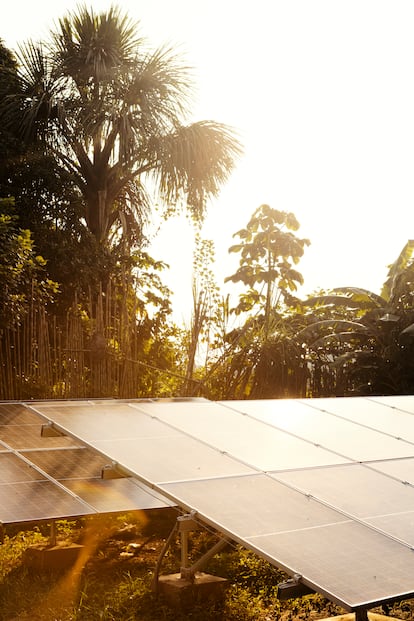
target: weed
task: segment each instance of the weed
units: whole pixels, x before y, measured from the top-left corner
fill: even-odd
[[[142,516],[126,515],[110,518],[79,521],[64,520],[57,523],[56,530],[59,540],[85,541],[88,553],[79,566],[66,573],[36,572],[23,564],[24,552],[29,546],[48,542],[47,524],[26,530],[9,529],[0,548],[0,621],[283,621],[318,620],[345,612],[317,594],[281,603],[277,598],[277,584],[288,577],[272,565],[251,552],[241,548],[230,548],[210,561],[206,571],[227,578],[230,583],[224,601],[199,603],[186,612],[170,608],[162,597],[156,597],[151,588],[153,571],[171,525],[165,514],[152,513],[144,521]],[[213,534],[200,532],[191,538],[190,559],[198,559],[217,539]],[[180,558],[177,538],[163,562],[163,573],[178,572]],[[392,608],[391,614],[400,619],[413,619],[414,602],[408,601]]]

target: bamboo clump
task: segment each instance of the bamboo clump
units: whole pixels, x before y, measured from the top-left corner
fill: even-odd
[[[76,298],[64,322],[49,314],[45,306],[34,301],[21,321],[10,327],[0,330],[0,400],[26,400],[31,399],[113,397],[131,398],[136,397],[137,375],[140,371],[140,364],[135,358],[139,348],[139,332],[135,329],[136,321],[134,309],[128,309],[125,299],[116,289],[109,286],[105,292],[101,290],[95,298],[90,294],[87,304],[81,307]]]

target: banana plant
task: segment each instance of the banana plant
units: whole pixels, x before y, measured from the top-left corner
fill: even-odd
[[[410,352],[414,342],[414,240],[409,240],[403,248],[396,261],[389,266],[388,276],[379,295],[369,290],[355,287],[336,288],[309,298],[303,302],[307,325],[295,335],[303,348],[316,380],[312,386],[312,395],[325,395],[326,383],[333,394],[389,394],[412,391],[414,384]],[[321,377],[326,381],[321,383]]]

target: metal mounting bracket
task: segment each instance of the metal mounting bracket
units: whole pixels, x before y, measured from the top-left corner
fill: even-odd
[[[284,601],[288,599],[300,597],[315,592],[310,588],[301,582],[302,576],[296,573],[292,578],[286,581],[279,584],[278,585],[277,597],[280,601]]]
[[[195,577],[196,572],[200,571],[208,562],[216,554],[228,544],[228,539],[224,538],[220,539],[216,544],[191,566],[188,566],[188,549],[189,533],[199,529],[200,525],[195,519],[195,511],[178,517],[170,534],[161,552],[154,572],[153,584],[153,588],[157,593],[158,589],[158,577],[162,560],[172,542],[173,538],[177,532],[180,534],[181,552],[181,556],[180,579],[193,582]]]

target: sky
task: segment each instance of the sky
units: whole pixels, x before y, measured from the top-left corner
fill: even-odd
[[[264,202],[281,211],[293,212],[301,225],[297,235],[311,241],[297,268],[305,279],[299,294],[304,296],[322,287],[357,286],[379,293],[388,273],[388,266],[395,261],[406,242],[414,236],[414,3],[410,0],[257,0],[248,3],[241,0],[146,0],[123,0],[116,3],[139,23],[139,31],[153,47],[167,43],[173,45],[192,69],[197,93],[190,122],[208,118],[234,126],[244,146],[244,154],[219,197],[210,204],[202,236],[215,242],[216,260],[214,271],[223,293],[234,293],[234,285],[223,285],[224,278],[237,271],[238,257],[228,253],[235,232],[245,227],[255,209]],[[151,248],[153,256],[170,264],[171,268],[165,280],[174,292],[175,317],[187,320],[191,302],[192,231],[184,217],[164,224]],[[0,37],[11,50],[26,39],[41,39],[61,16],[79,6],[77,0],[32,1],[16,0],[2,9]],[[111,2],[100,0],[85,3],[97,10],[107,8]]]

